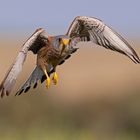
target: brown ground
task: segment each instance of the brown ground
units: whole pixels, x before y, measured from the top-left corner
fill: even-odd
[[[59,76],[59,82],[57,86],[51,85],[50,89],[47,90],[44,85],[39,84],[38,88],[34,90],[30,90],[28,94],[24,94],[19,97],[14,97],[15,92],[26,79],[27,79],[35,64],[35,57],[30,52],[22,72],[10,97],[2,99],[0,102],[0,123],[4,123],[0,128],[3,134],[7,126],[10,130],[13,126],[22,132],[28,130],[26,133],[31,131],[32,127],[38,127],[42,131],[42,124],[46,128],[52,128],[59,132],[63,128],[58,128],[57,124],[64,126],[68,132],[71,128],[83,135],[83,130],[87,132],[86,140],[90,139],[100,136],[100,131],[105,136],[117,136],[114,134],[117,130],[117,135],[122,135],[132,130],[132,138],[137,137],[137,133],[140,129],[140,113],[139,109],[140,91],[140,65],[136,65],[128,58],[115,52],[109,51],[106,49],[98,47],[91,47],[90,42],[88,45],[81,48],[73,56],[57,69]],[[14,42],[12,41],[3,40],[0,44],[0,81],[2,80],[10,65],[14,60],[22,43],[22,39]],[[140,50],[139,46],[140,42],[136,41],[132,44],[140,57]],[[50,136],[52,140],[56,138]],[[24,128],[19,128],[20,125]],[[5,139],[5,135],[2,138]]]

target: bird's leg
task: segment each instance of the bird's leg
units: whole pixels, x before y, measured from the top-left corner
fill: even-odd
[[[55,85],[58,83],[58,76],[56,72],[56,68],[54,68],[54,72],[53,75],[52,80]]]
[[[47,78],[46,81],[46,87],[49,88],[50,86],[51,81],[49,76],[48,75],[47,71],[46,70],[45,68],[44,72]]]

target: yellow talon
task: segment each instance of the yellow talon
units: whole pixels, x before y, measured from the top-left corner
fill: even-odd
[[[50,86],[51,81],[49,77],[47,77],[46,82],[46,88],[49,88]]]
[[[58,76],[56,72],[54,72],[53,77],[52,79],[54,84],[56,85],[58,82]]]
[[[46,70],[44,70],[44,72],[47,78],[46,81],[46,88],[49,88],[50,86],[51,81],[49,76],[48,75]]]

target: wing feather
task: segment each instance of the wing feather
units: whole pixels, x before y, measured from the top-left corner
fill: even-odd
[[[15,61],[12,65],[5,77],[1,84],[0,85],[0,89],[1,97],[2,97],[6,94],[8,96],[12,89],[15,84],[17,78],[22,69],[23,64],[26,58],[28,51],[32,51],[35,55],[36,54],[38,50],[46,44],[47,44],[47,34],[44,29],[40,28],[41,29],[37,29],[32,35],[23,45],[20,51],[17,56]]]
[[[33,71],[28,79],[21,87],[17,92],[16,95],[19,95],[23,93],[23,92],[25,93],[31,88],[32,84],[34,89],[35,88],[37,87],[37,84],[40,80],[40,83],[44,75],[45,77],[44,78],[46,79],[46,76],[44,74],[44,73],[37,65],[36,67]],[[48,70],[48,74],[51,74],[53,71],[53,67],[50,65],[49,64]]]
[[[94,43],[104,47],[111,50],[116,51],[120,53],[124,54],[129,57],[132,61],[136,63],[140,63],[140,60],[138,56],[135,51],[125,39],[115,31],[109,27],[100,20],[96,18],[83,16],[79,16],[77,17],[76,17],[70,26],[66,35],[68,35],[73,40],[77,40],[74,38],[79,38],[80,41],[90,41],[94,42]],[[74,43],[74,41],[72,41],[74,45],[75,44],[79,42]]]

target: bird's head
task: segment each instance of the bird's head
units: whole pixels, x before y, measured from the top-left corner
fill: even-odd
[[[60,46],[65,46],[69,45],[70,41],[70,38],[67,36],[60,36],[59,41]]]
[[[64,50],[65,51],[69,50],[70,44],[70,38],[66,36],[60,36],[59,41],[59,48],[63,54]]]
[[[69,45],[70,41],[70,38],[60,38],[60,44],[61,46],[65,46]]]

